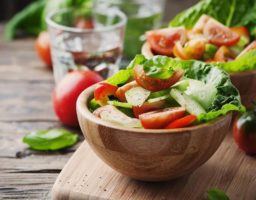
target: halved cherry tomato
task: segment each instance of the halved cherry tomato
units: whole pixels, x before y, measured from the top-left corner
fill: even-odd
[[[213,18],[207,15],[203,14],[198,20],[194,26],[192,30],[192,32],[197,33],[203,33],[203,31],[205,24],[210,20],[208,19],[212,19]]]
[[[146,33],[147,42],[148,42],[151,48],[154,53],[162,55],[171,56],[173,55],[173,47],[176,41],[180,41],[183,45],[185,43],[186,39],[186,33],[185,28],[181,27],[177,27],[179,28],[167,28],[158,30],[150,31]]]
[[[168,108],[150,112],[139,115],[139,118],[143,127],[147,129],[156,129],[163,128],[168,124],[173,121],[184,116],[185,112],[185,108],[179,107]]]
[[[98,87],[95,89],[94,93],[94,97],[97,102],[101,105],[106,105],[108,100],[110,99],[108,97],[115,94],[115,93],[118,88],[119,87],[106,83],[102,82],[104,83],[100,83]]]
[[[75,27],[83,29],[93,29],[94,27],[93,21],[90,19],[86,19],[83,17],[79,17],[75,22]]]
[[[228,49],[229,48],[225,46],[221,46],[217,51],[214,56],[213,59],[214,62],[226,62],[232,60],[233,58],[232,52]]]
[[[164,128],[166,129],[170,129],[181,128],[188,126],[194,122],[195,120],[196,122],[197,117],[194,115],[190,115],[183,117],[172,122]]]
[[[253,49],[256,49],[256,40],[252,42],[236,57],[238,58],[243,55],[249,51]]]
[[[248,39],[249,42],[250,38],[250,34],[249,31],[246,27],[242,26],[238,27],[231,27],[231,29],[232,31],[237,33],[238,35],[243,36]]]
[[[213,19],[209,19],[205,26],[204,27],[203,34],[206,36],[210,43],[211,43],[218,46],[226,45],[224,46],[230,46],[234,45],[239,41],[240,37],[236,32],[231,31],[231,29],[225,26],[219,22]]]
[[[159,91],[165,89],[167,89],[177,82],[182,76],[183,74],[183,72],[179,70],[180,71],[175,71],[172,76],[168,79],[164,79],[154,78],[147,76],[145,73],[142,65],[136,65],[134,69],[134,77],[137,83],[142,87],[150,91]]]
[[[132,88],[139,86],[137,85],[139,84],[135,81],[131,81],[133,82],[130,82],[118,88],[115,94],[115,95],[120,101],[124,102],[126,101],[125,92],[131,89]]]
[[[165,102],[163,99],[162,101],[158,101],[150,103],[149,102],[145,102],[143,105],[139,106],[135,106],[131,109],[133,109],[133,113],[136,118],[139,118],[139,114],[140,115],[144,113],[160,109],[164,107],[165,106]]]

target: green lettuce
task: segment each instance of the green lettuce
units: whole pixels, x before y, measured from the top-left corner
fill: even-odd
[[[202,14],[206,14],[213,17],[222,23],[228,26],[247,26],[250,30],[252,36],[256,37],[256,0],[222,0],[224,1],[216,0],[202,0],[193,6],[185,10],[180,13],[170,22],[170,26],[184,26],[187,28],[192,28]]]

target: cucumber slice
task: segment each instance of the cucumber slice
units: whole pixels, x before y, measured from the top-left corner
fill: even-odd
[[[128,103],[124,102],[114,101],[109,101],[107,102],[110,106],[111,105],[118,107],[127,108],[132,108],[132,105]]]
[[[207,113],[206,112],[202,106],[194,100],[187,95],[180,91],[176,89],[172,89],[170,93],[173,98],[183,107],[185,107],[185,108],[190,114],[194,114],[194,115],[198,116],[203,113]]]
[[[170,93],[170,89],[165,89],[167,90],[163,90],[155,92],[151,92],[151,93],[148,99],[152,99],[160,97],[167,95],[171,94]]]
[[[148,99],[148,101],[146,102],[152,103],[164,100],[168,99],[170,95],[166,95],[162,96],[155,98]]]
[[[136,87],[132,88],[125,93],[125,95],[127,102],[133,106],[141,106],[148,98],[150,94],[150,91],[147,90],[141,87]]]
[[[190,79],[184,79],[186,80],[182,80],[173,85],[172,88],[176,88],[181,91],[184,91],[188,88]]]

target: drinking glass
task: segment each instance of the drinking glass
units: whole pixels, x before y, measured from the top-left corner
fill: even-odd
[[[101,10],[106,10],[112,7],[118,8],[125,13],[128,18],[125,38],[124,51],[124,55],[129,58],[133,57],[141,51],[141,47],[145,39],[144,37],[144,33],[149,30],[159,28],[161,24],[162,19],[164,10],[165,0],[95,0],[94,6],[97,8],[101,8]]]
[[[85,27],[81,28],[81,23],[77,26],[77,21],[84,18],[73,9],[67,9],[54,11],[47,16],[47,21],[50,37],[51,51],[53,62],[54,77],[56,82],[58,82],[64,77],[67,72],[77,69],[82,66],[86,66],[88,68],[97,72],[105,78],[112,75],[118,70],[118,66],[121,59],[123,48],[123,43],[126,23],[127,19],[124,13],[117,9],[113,8],[106,10],[102,10],[99,8],[92,10],[92,15],[89,22],[90,26],[89,29]]]

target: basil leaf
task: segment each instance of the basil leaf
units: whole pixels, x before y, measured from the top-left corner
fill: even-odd
[[[207,192],[207,199],[210,200],[229,200],[229,198],[225,193],[225,192],[219,189],[215,188],[211,189],[210,188]]]
[[[38,150],[57,150],[72,146],[73,145],[78,141],[78,135],[71,132],[65,129],[52,129],[48,130],[43,130],[32,132],[28,134],[23,138],[23,142],[29,145],[31,149]]]

